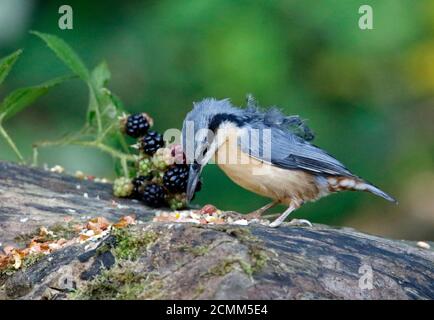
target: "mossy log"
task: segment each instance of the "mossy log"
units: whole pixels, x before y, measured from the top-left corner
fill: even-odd
[[[48,227],[64,223],[71,218],[83,220],[100,215],[113,221],[122,216],[134,214],[141,223],[119,232],[115,232],[97,242],[86,245],[78,244],[70,246],[38,259],[24,269],[0,276],[0,299],[7,299],[212,299],[434,299],[434,251],[420,248],[412,242],[386,239],[361,233],[351,229],[315,225],[311,228],[285,225],[276,229],[258,225],[241,226],[225,225],[201,225],[151,222],[154,211],[136,202],[114,198],[111,193],[111,185],[80,180],[70,176],[4,162],[0,162],[0,244],[17,245],[40,226]]]

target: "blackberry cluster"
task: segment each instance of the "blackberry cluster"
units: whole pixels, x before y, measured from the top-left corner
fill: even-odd
[[[124,178],[120,178],[115,181],[114,188],[114,192],[116,196],[125,197],[130,197],[141,201],[148,206],[155,207],[168,206],[174,210],[182,209],[187,206],[186,193],[189,171],[189,167],[186,163],[186,158],[180,145],[173,145],[169,147],[165,147],[165,143],[162,135],[158,132],[149,130],[153,123],[152,119],[144,113],[124,117],[121,121],[122,131],[129,136],[137,139],[136,147],[139,151],[139,156],[135,167],[136,175],[133,179]],[[199,191],[201,187],[201,182],[199,181],[195,192]]]

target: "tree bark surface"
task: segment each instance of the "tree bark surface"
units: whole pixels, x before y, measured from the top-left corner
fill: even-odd
[[[285,225],[275,229],[260,225],[239,226],[231,225],[201,225],[181,223],[151,223],[155,211],[135,201],[113,197],[111,185],[78,179],[72,176],[0,161],[0,249],[7,245],[20,246],[24,237],[42,226],[48,227],[74,219],[82,222],[92,217],[104,217],[113,222],[126,215],[135,215],[140,223],[128,229],[129,236],[140,239],[134,260],[119,260],[119,239],[111,235],[91,244],[74,244],[44,257],[26,268],[0,277],[0,299],[69,299],[75,297],[86,299],[361,299],[434,299],[434,250],[420,248],[413,242],[387,239],[365,234],[352,229],[315,225],[311,228]]]

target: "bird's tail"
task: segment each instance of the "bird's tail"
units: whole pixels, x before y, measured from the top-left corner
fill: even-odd
[[[383,191],[377,187],[371,184],[365,182],[361,182],[360,188],[361,187],[363,191],[366,191],[383,198],[391,202],[398,204],[398,202],[395,198]]]
[[[366,191],[383,198],[389,201],[397,204],[398,202],[396,199],[380,189],[372,184],[367,182],[360,178],[354,177],[333,177],[328,179],[332,191],[340,191],[344,190],[357,191]]]

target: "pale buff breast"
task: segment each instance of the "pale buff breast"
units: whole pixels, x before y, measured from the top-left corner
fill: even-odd
[[[322,193],[318,188],[317,182],[313,175],[300,170],[288,170],[280,168],[250,157],[241,151],[235,143],[225,142],[218,150],[214,158],[216,163],[226,174],[230,179],[242,187],[250,191],[279,201],[284,204],[288,204],[294,199],[304,201],[311,201],[317,199]]]

